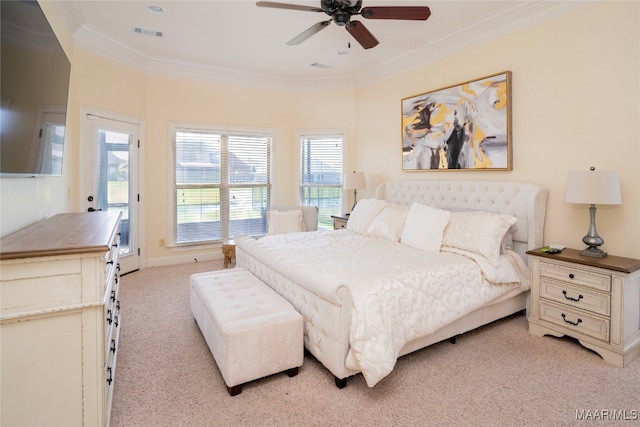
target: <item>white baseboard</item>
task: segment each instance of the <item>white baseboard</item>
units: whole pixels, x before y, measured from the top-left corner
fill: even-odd
[[[195,262],[219,260],[223,260],[223,254],[216,251],[207,251],[207,253],[190,253],[175,254],[170,256],[164,257],[148,258],[146,261],[146,267],[156,267],[165,266]]]

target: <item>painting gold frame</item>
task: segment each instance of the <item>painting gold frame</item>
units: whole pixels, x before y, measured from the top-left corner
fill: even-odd
[[[402,171],[486,170],[512,170],[511,93],[511,70],[498,73],[402,99]]]

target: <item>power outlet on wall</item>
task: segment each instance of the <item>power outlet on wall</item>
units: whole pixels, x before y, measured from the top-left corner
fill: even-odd
[[[161,238],[160,240],[159,238],[159,246],[162,247],[166,247],[166,240],[165,238]]]

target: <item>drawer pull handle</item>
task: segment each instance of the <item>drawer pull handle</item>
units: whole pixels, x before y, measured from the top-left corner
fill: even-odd
[[[112,373],[112,369],[113,368],[109,367],[107,369],[108,376],[106,380],[109,386],[111,384],[113,380]]]
[[[569,300],[577,302],[584,298],[582,294],[580,294],[579,293],[578,298],[575,298],[567,296],[567,293],[564,289],[562,292],[565,298]]]
[[[572,321],[566,319],[566,317],[564,313],[560,314],[565,322],[570,324],[576,326],[582,322],[582,321],[579,317],[576,322],[572,322]]]
[[[575,277],[573,273],[570,273],[569,276],[570,279],[574,279],[574,277]]]
[[[111,344],[110,351],[115,354],[116,352],[116,345],[115,340],[111,340]]]
[[[113,290],[111,292],[111,298],[109,298],[113,301],[111,302],[115,302],[116,301],[115,294],[116,296],[116,292],[117,291]]]
[[[115,327],[117,328],[119,325],[118,316],[115,316]]]
[[[117,300],[116,307],[119,312],[120,309],[120,304],[119,300]]]
[[[112,312],[110,309],[108,310],[107,311],[108,316],[106,320],[107,320],[108,324],[111,325],[112,323]]]

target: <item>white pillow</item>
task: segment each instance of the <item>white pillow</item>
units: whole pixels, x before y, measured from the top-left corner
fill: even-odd
[[[486,258],[494,266],[499,266],[499,257],[501,252],[503,239],[511,227],[517,222],[517,218],[509,215],[479,211],[473,212],[452,212],[450,221],[445,230],[442,245],[461,249],[480,254]]]
[[[396,204],[387,204],[380,213],[369,226],[365,235],[383,238],[395,242],[399,242],[409,210],[409,206]]]
[[[358,202],[349,217],[346,229],[364,235],[366,234],[368,228],[381,211],[385,208],[386,202],[379,199],[363,199]]]
[[[501,254],[504,254],[508,250],[513,250],[513,235],[517,230],[517,226],[515,223],[508,231],[505,235],[501,244]],[[475,212],[479,211],[486,212],[486,211],[468,208],[448,207],[442,208],[454,212]]]
[[[271,235],[305,231],[304,230],[302,212],[301,209],[286,211],[279,211],[273,210],[267,212],[268,234]]]
[[[401,243],[422,250],[432,252],[439,252],[443,239],[443,233],[451,215],[451,212],[415,202],[411,206],[401,236]]]

